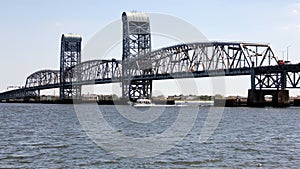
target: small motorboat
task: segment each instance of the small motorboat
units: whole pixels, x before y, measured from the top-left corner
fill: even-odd
[[[134,103],[133,101],[131,105],[134,107],[150,107],[154,105],[151,101],[150,99],[142,98],[141,99],[137,99]]]

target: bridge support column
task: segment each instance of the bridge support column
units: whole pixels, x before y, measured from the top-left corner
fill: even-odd
[[[35,101],[39,101],[40,97],[40,90],[36,90],[34,91],[24,91],[23,96],[23,101],[26,102]]]
[[[77,75],[81,72],[74,72],[74,67],[81,62],[81,43],[82,39],[81,36],[73,34],[63,34],[61,40],[61,47],[60,68],[60,99],[62,100],[75,99],[80,99],[81,95],[81,85],[76,85],[73,83],[78,81],[80,77]]]
[[[248,106],[253,107],[260,107],[269,106],[280,107],[284,107],[289,106],[289,92],[290,91],[281,89],[282,90],[255,90],[252,89],[248,90],[248,98],[247,103],[248,101]],[[272,96],[272,100],[266,100],[265,96]]]
[[[129,88],[129,97],[131,101],[134,101],[139,98],[151,98],[152,90],[152,80],[141,80],[137,81],[131,81]]]
[[[122,67],[122,96],[124,99],[128,99],[132,101],[136,99],[145,97],[150,98],[152,94],[152,80],[132,80],[133,77],[137,76],[141,76],[151,74],[152,66],[151,64],[142,69],[140,65],[137,60],[151,51],[151,45],[150,22],[149,18],[145,13],[131,12],[125,12],[122,14],[123,28],[123,44]],[[144,60],[141,62],[149,62]],[[138,59],[135,61],[133,60]]]

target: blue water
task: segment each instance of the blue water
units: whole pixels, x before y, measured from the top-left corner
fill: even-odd
[[[198,139],[211,108],[200,108],[195,123],[184,139],[171,149],[155,156],[142,158],[120,156],[98,145],[89,137],[80,124],[75,111],[73,105],[15,104],[0,104],[0,168],[261,168],[300,168],[300,108],[292,108],[277,109],[273,108],[226,108],[216,129],[206,142],[200,143]],[[177,117],[179,110],[188,111],[188,108],[166,108],[159,118],[149,123],[141,123],[133,122],[120,115],[114,106],[100,106],[106,121],[118,132],[131,137],[144,137],[162,133],[173,124]],[[146,114],[148,110],[138,110]],[[183,115],[189,116],[189,111]],[[117,141],[112,138],[111,142]]]

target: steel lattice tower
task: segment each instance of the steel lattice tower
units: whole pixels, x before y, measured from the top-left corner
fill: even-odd
[[[81,93],[81,85],[70,85],[79,79],[74,79],[74,77],[78,77],[79,76],[75,76],[74,68],[77,64],[81,63],[81,46],[82,38],[80,35],[70,34],[63,34],[61,40],[61,46],[60,67],[60,99],[80,99]],[[68,86],[67,84],[68,82],[69,84]]]
[[[144,69],[142,70],[138,70],[138,65],[135,63],[129,61],[132,59],[137,58],[150,52],[151,50],[151,41],[150,26],[150,22],[149,18],[146,14],[142,13],[134,12],[123,12],[122,16],[123,26],[123,44],[122,67],[122,94],[123,98],[128,98],[131,100],[144,97],[145,98],[151,98],[152,90],[152,80],[142,80],[134,81],[130,78],[137,75],[136,71],[142,71],[142,75],[151,74],[151,68]]]

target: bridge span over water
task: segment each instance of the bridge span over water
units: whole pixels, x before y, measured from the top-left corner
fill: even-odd
[[[153,80],[159,80],[179,78],[198,78],[220,76],[250,75],[251,87],[248,92],[248,102],[253,105],[263,103],[264,101],[264,95],[272,95],[274,104],[285,104],[289,99],[288,88],[300,88],[300,64],[286,64],[282,61],[278,60],[269,44],[248,43],[238,42],[197,42],[166,47],[156,50],[151,50],[151,43],[150,20],[146,14],[134,12],[124,12],[122,15],[123,27],[123,49],[122,60],[110,59],[112,60],[92,60],[81,62],[81,48],[82,36],[73,34],[62,34],[61,41],[60,70],[52,70],[46,69],[35,72],[27,77],[24,88],[7,91],[0,94],[0,100],[21,99],[39,96],[41,90],[55,88],[59,88],[60,92],[60,99],[81,99],[81,87],[84,85],[114,83],[122,83],[122,96],[131,100],[143,97],[151,98],[152,92],[152,84]]]

